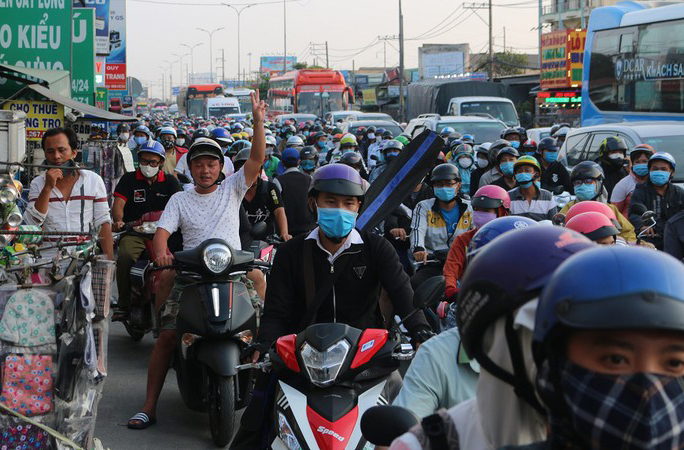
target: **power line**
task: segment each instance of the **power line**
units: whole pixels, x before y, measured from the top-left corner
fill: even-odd
[[[224,6],[224,3],[200,3],[180,2],[176,2],[161,0],[129,0],[133,2],[155,4],[171,5],[180,6]],[[261,5],[275,4],[292,3],[298,3],[300,0],[284,0],[280,1],[276,0],[271,1],[244,3],[229,3],[234,6]]]
[[[446,21],[463,6],[461,4],[448,15],[439,23],[427,31],[418,36],[410,39],[414,40],[419,39],[423,36],[432,33],[435,29],[439,27]]]
[[[339,58],[330,58],[332,59],[336,62],[340,62],[352,59],[370,48],[371,48],[376,45],[380,44],[381,41],[379,41],[376,36],[369,44],[356,53],[355,53],[350,56]]]
[[[431,36],[422,37],[421,40],[424,40],[431,39],[446,33],[452,30],[467,20],[475,14],[475,11],[472,11],[471,13],[455,24],[449,28],[443,31],[430,35]],[[412,39],[406,39],[409,40],[417,40],[414,38]]]

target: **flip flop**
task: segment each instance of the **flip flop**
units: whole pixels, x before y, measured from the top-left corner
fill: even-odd
[[[152,425],[156,424],[156,418],[150,418],[147,414],[143,412],[139,412],[130,418],[127,425],[128,429],[136,429],[140,430],[148,428]],[[134,421],[138,421],[138,423],[131,423]]]

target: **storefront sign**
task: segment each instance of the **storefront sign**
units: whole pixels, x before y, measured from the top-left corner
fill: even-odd
[[[541,38],[541,50],[542,56],[540,85],[542,89],[581,87],[584,49],[586,34],[586,30],[561,30],[554,32],[543,34]]]
[[[126,90],[126,64],[114,64],[106,63],[105,66],[105,85],[108,89],[113,90]]]
[[[110,0],[73,0],[73,7],[78,8],[85,7],[93,10],[95,14],[95,18],[94,20],[96,31],[95,43],[96,47],[96,53],[99,55],[109,55],[109,26],[110,4]]]
[[[539,92],[537,97],[540,104],[544,106],[551,106],[556,105],[568,108],[580,107],[582,99],[581,96],[581,92],[577,91],[562,91],[558,92],[550,91]]]
[[[91,8],[74,8],[73,21],[72,56],[74,62],[71,80],[71,95],[74,100],[90,105],[94,105],[95,79],[95,10]]]
[[[95,107],[102,109],[107,109],[108,101],[108,88],[98,87],[97,86],[95,96]]]
[[[34,101],[12,100],[7,102],[3,105],[3,109],[22,111],[26,114],[26,139],[32,141],[40,141],[43,135],[48,129],[56,127],[62,127],[64,124],[64,106],[54,102]]]

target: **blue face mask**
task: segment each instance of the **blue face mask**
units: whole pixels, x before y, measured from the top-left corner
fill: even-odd
[[[670,172],[666,171],[653,170],[649,174],[650,179],[653,184],[657,186],[663,186],[669,182],[670,176]]]
[[[340,239],[346,237],[353,230],[357,216],[357,213],[352,212],[345,209],[337,208],[321,208],[317,208],[318,214],[318,220],[317,222],[321,230],[328,238],[335,239]]]
[[[578,200],[582,201],[591,200],[596,196],[596,184],[582,184],[574,188],[574,192]]]
[[[300,162],[300,167],[302,170],[309,171],[313,170],[315,167],[315,161],[311,160],[304,160]]]
[[[520,145],[520,142],[518,141],[512,141],[511,143],[511,147],[516,148],[514,149],[518,149]]]
[[[134,137],[134,142],[139,145],[142,145],[149,140],[145,137]]]
[[[514,162],[510,161],[511,162],[503,162],[499,164],[500,169],[503,174],[508,176],[513,175],[514,169]]]
[[[544,158],[546,162],[551,163],[552,163],[556,161],[558,156],[558,152],[556,151],[557,152],[546,151],[544,154]]]
[[[327,141],[318,141],[316,144],[316,145],[318,148],[327,150],[328,146]]]
[[[449,202],[453,200],[456,195],[456,191],[455,187],[438,187],[433,189],[436,197],[440,200],[445,202]]]
[[[638,176],[642,177],[647,175],[648,173],[648,164],[646,163],[642,163],[644,164],[639,164],[633,165],[632,169],[634,173]]]
[[[528,173],[519,173],[515,175],[515,178],[519,185],[523,187],[524,188],[528,188],[532,185],[532,181],[534,177],[534,174]]]

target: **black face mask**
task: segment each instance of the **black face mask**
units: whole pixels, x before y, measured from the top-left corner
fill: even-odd
[[[75,161],[72,159],[70,159],[61,165],[61,169],[63,177],[67,177],[72,175],[75,174],[75,170],[71,169],[68,168],[72,167],[76,167]]]
[[[166,140],[162,140],[161,142],[163,147],[166,149],[170,149],[174,147],[174,142],[172,141]]]

